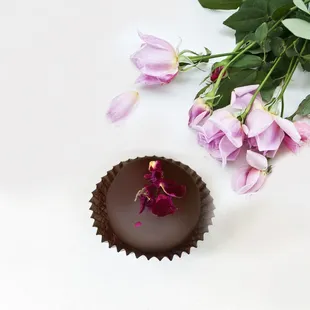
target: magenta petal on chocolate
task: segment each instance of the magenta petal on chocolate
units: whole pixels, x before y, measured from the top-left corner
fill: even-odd
[[[152,213],[158,216],[158,217],[162,217],[172,214],[176,211],[176,207],[173,205],[172,198],[168,196],[161,194],[157,197],[155,205],[154,203],[152,207]]]
[[[145,174],[144,177],[144,179],[149,180],[152,178],[152,174]]]
[[[182,185],[179,185],[174,182],[170,180],[163,180],[160,184],[160,186],[164,192],[168,195],[172,197],[178,198],[182,198],[185,194],[186,192],[186,187]]]
[[[162,171],[162,168],[161,163],[158,159],[157,161],[150,161],[149,166],[149,170],[150,172],[155,171]]]
[[[134,224],[135,227],[139,227],[142,226],[142,223],[139,221]]]
[[[146,207],[151,209],[154,203],[155,203],[155,199],[157,194],[157,187],[153,184],[149,185],[147,185],[143,187],[143,189],[138,192],[137,197],[139,197],[140,204],[140,208],[139,213],[140,214],[144,211]]]

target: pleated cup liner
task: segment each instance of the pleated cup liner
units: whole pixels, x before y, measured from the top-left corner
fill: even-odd
[[[96,190],[93,191],[91,201],[90,199],[91,205],[90,209],[92,213],[91,217],[94,221],[93,227],[97,227],[97,235],[101,236],[102,242],[107,242],[110,248],[115,246],[118,252],[124,250],[127,255],[134,253],[136,257],[145,256],[148,260],[155,256],[159,261],[166,257],[171,261],[175,255],[181,257],[184,252],[189,254],[192,247],[197,248],[197,243],[204,240],[204,234],[208,232],[214,216],[214,208],[213,199],[211,196],[209,191],[199,175],[189,167],[177,161],[163,157],[151,156],[146,156],[144,157],[139,157],[122,162],[115,166],[109,171],[107,173],[96,186]],[[106,202],[106,196],[110,186],[119,172],[124,166],[132,161],[145,158],[149,158],[153,160],[164,160],[178,166],[187,172],[193,178],[200,193],[200,197],[201,207],[199,220],[196,226],[188,238],[175,248],[165,252],[145,253],[123,242],[114,232],[111,226],[110,226]]]

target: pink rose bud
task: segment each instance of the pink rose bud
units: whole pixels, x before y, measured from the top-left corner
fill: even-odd
[[[232,186],[233,190],[239,194],[255,193],[262,187],[265,181],[266,177],[268,173],[268,162],[266,158],[262,155],[252,151],[248,149],[246,159],[249,166],[240,167],[233,176],[232,182]]]
[[[128,115],[131,111],[133,107],[137,102],[139,98],[139,93],[134,91],[129,91],[124,93],[123,93],[112,100],[109,108],[107,113],[107,117],[111,120],[109,121],[115,122],[120,120]]]
[[[176,50],[171,44],[166,41],[150,35],[139,33],[140,38],[144,41],[139,51],[132,55],[131,59],[137,68],[140,70],[141,74],[135,83],[141,83],[147,85],[169,84],[176,76],[179,70],[178,55]]]
[[[189,111],[189,118],[188,125],[189,127],[193,127],[203,123],[203,121],[207,119],[210,116],[211,112],[211,108],[208,106],[203,98],[197,98]]]

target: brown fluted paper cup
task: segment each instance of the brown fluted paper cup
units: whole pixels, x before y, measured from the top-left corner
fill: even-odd
[[[97,235],[102,235],[102,242],[107,242],[111,248],[115,246],[118,252],[124,250],[127,255],[134,253],[137,258],[143,255],[148,259],[155,257],[160,260],[166,257],[172,260],[175,254],[181,257],[183,252],[190,254],[191,247],[197,247],[198,240],[203,240],[204,236],[212,222],[214,215],[214,209],[213,200],[205,184],[195,171],[180,162],[162,157],[148,156],[129,160],[120,163],[107,173],[97,185],[90,200],[91,204],[92,218],[94,222],[93,226],[97,228]],[[134,202],[136,193],[147,183],[143,176],[148,172],[149,161],[159,160],[162,164],[165,177],[185,185],[187,190],[184,198],[173,200],[178,210],[173,214],[163,217],[157,217],[148,210],[139,214],[140,207],[138,201]]]

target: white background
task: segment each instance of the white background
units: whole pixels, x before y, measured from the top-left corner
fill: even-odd
[[[233,33],[222,25],[222,21],[232,12],[212,12],[201,8],[196,0],[117,1],[107,0],[2,0],[0,4],[0,125],[0,310],[29,309],[33,310],[128,309],[144,310],[165,309],[254,310],[308,310],[310,306],[309,292],[310,278],[310,238],[309,167],[310,149],[305,147],[298,156],[287,153],[274,160],[274,171],[261,192],[256,195],[240,197],[231,191],[230,181],[233,168],[224,169],[197,145],[195,136],[187,127],[187,112],[204,76],[204,72],[194,71],[181,75],[170,85],[154,89],[140,89],[141,100],[137,108],[126,121],[113,126],[106,121],[105,115],[110,99],[123,91],[135,88],[134,81],[138,74],[128,58],[140,45],[137,30],[162,37],[177,45],[181,36],[183,47],[202,52],[205,45],[215,53],[230,51],[234,45]],[[97,182],[115,164],[131,157],[155,154],[180,160],[197,171],[207,183],[214,198],[216,209],[214,223],[206,237],[192,253],[171,261],[129,257],[101,243],[92,226],[89,200]],[[287,114],[293,112],[296,106],[309,92],[310,76],[299,72],[287,95]]]

